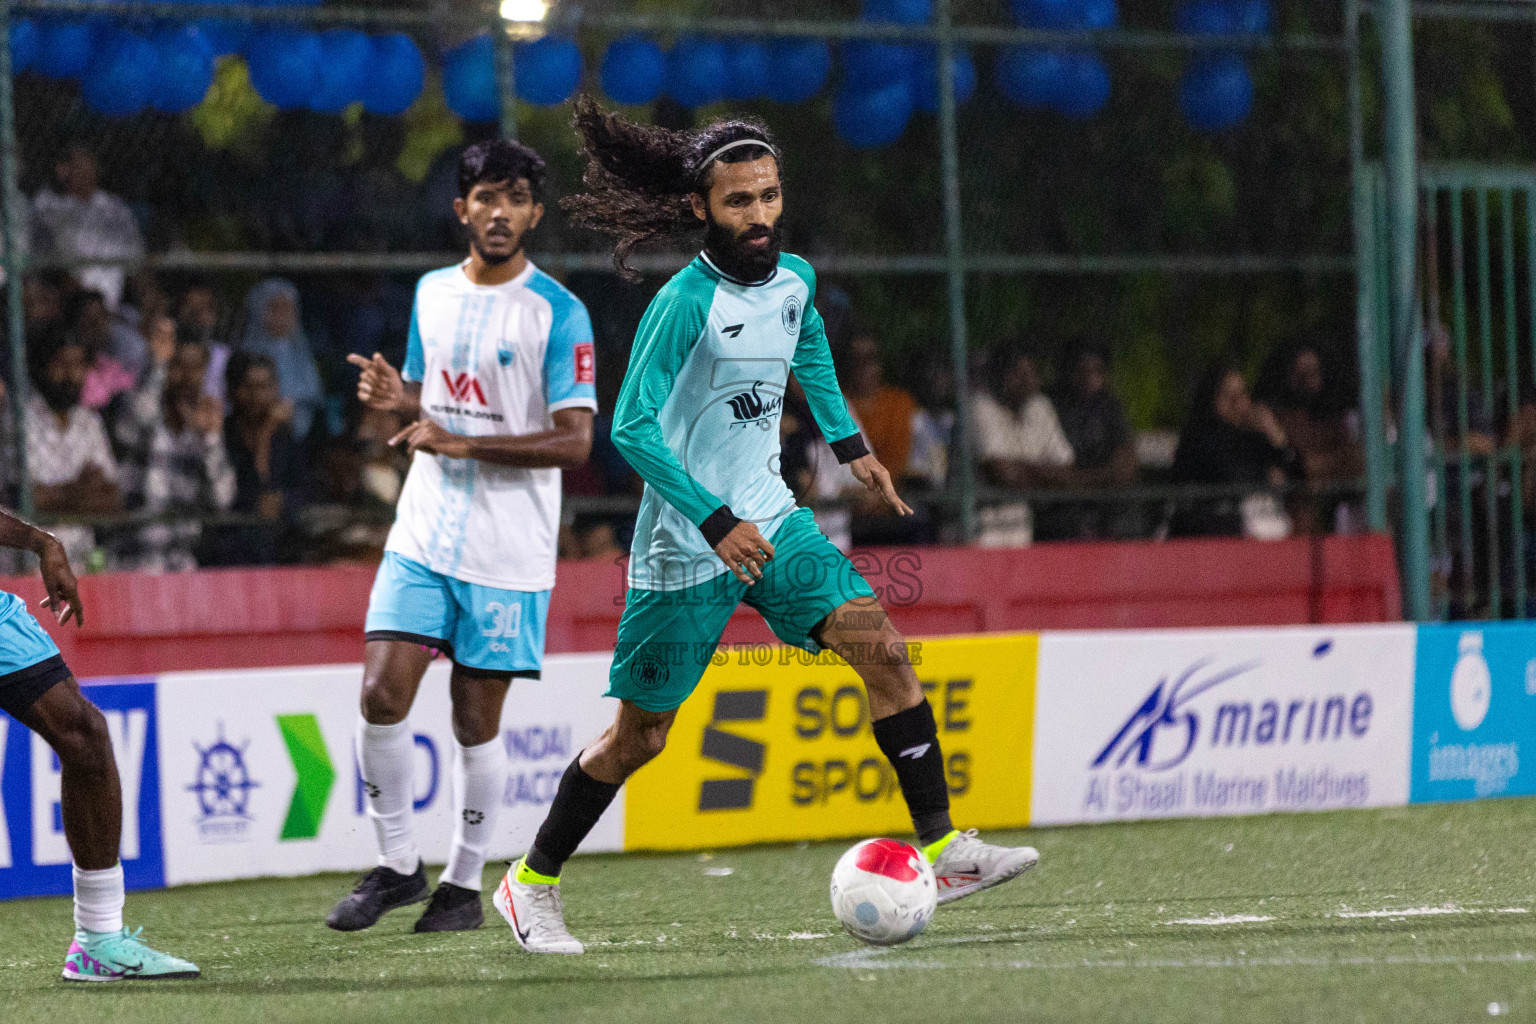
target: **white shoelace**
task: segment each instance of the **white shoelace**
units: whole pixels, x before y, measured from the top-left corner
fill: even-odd
[[[535,886],[529,896],[533,928],[541,934],[553,933],[559,935],[568,935],[563,920],[563,907],[558,886]]]

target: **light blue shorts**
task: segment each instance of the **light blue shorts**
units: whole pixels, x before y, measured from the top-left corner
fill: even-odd
[[[7,592],[0,592],[0,710],[17,717],[25,711],[45,692],[70,674],[56,645],[25,606],[21,598]]]
[[[441,650],[457,664],[467,668],[531,678],[540,677],[550,592],[505,590],[468,583],[433,571],[420,563],[386,551],[372,588],[365,626],[367,640],[404,640]]]

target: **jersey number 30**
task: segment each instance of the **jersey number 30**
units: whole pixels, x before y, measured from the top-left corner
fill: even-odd
[[[505,605],[499,602],[488,602],[486,609],[490,616],[490,625],[482,631],[485,637],[517,637],[520,633],[522,604]]]

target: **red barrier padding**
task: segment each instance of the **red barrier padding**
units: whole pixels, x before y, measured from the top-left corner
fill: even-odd
[[[1256,625],[1390,621],[1400,616],[1399,581],[1390,537],[1369,535],[1305,538],[1276,542],[1234,540],[1045,544],[1023,549],[949,547],[861,549],[853,557],[903,632],[914,637],[1006,630]],[[88,613],[85,627],[58,629],[45,611],[40,616],[76,673],[83,677],[179,670],[358,662],[362,656],[362,627],[375,567],[352,565],[335,567],[208,570],[176,575],[108,574],[81,578],[81,594]],[[624,602],[623,566],[606,562],[561,561],[547,625],[548,652],[611,650]],[[744,607],[733,616],[724,635],[728,642],[772,641],[772,634],[758,614]],[[35,577],[0,580],[0,587],[22,595],[37,613],[43,587]]]

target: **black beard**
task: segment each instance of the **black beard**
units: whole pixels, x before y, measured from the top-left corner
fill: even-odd
[[[518,236],[512,249],[505,255],[495,255],[486,252],[480,237],[471,231],[471,246],[482,262],[489,266],[499,266],[509,261],[520,253],[523,247],[523,236]]]
[[[714,220],[712,216],[706,216],[705,248],[718,267],[729,276],[742,282],[753,283],[763,281],[771,275],[777,266],[780,253],[781,239],[778,225],[769,228],[768,245],[762,250],[750,248],[727,228]]]
[[[58,384],[48,381],[36,384],[38,392],[52,411],[58,414],[64,414],[79,404],[83,388],[68,383]]]

